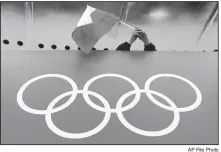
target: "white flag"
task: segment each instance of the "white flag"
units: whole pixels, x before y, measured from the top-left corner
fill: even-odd
[[[110,30],[116,23],[119,19],[119,18],[113,15],[94,8],[89,6],[88,5],[85,11],[82,16],[77,25],[77,28],[73,31],[72,36],[73,39],[76,43],[81,49],[83,51],[86,53],[89,53],[101,37],[103,36],[110,31]]]

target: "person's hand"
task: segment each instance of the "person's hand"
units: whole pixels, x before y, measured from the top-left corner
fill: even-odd
[[[135,29],[132,34],[130,38],[127,42],[131,45],[134,43],[139,35],[139,33],[137,32],[139,32],[138,28],[135,28]]]
[[[143,41],[144,45],[148,45],[150,43],[147,35],[143,30],[137,28],[137,31],[139,35],[138,34],[138,38],[142,41]]]

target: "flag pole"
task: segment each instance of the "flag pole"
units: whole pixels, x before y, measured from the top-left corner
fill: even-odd
[[[134,30],[135,30],[135,28],[122,21],[118,21],[125,25]]]

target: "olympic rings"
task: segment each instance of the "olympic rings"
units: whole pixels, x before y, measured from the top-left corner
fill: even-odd
[[[128,77],[117,74],[102,74],[94,77],[87,81],[84,86],[82,90],[78,90],[76,83],[70,78],[66,76],[57,74],[46,74],[34,78],[26,82],[19,90],[17,94],[17,102],[20,107],[26,112],[38,115],[45,115],[45,120],[47,125],[50,130],[59,136],[66,138],[73,139],[77,139],[86,138],[96,134],[102,130],[108,123],[110,119],[112,113],[116,113],[121,123],[127,128],[133,132],[145,136],[162,136],[172,132],[178,126],[180,119],[180,112],[185,112],[190,111],[196,109],[200,105],[202,100],[202,96],[200,91],[195,84],[185,78],[177,75],[171,74],[161,74],[155,75],[149,78],[145,83],[144,89],[140,89],[136,83]],[[82,94],[84,99],[88,105],[97,110],[105,113],[104,119],[102,121],[98,126],[89,131],[81,133],[70,133],[63,131],[56,126],[53,122],[51,116],[52,113],[55,113],[65,109],[76,100],[77,94]],[[158,131],[146,131],[135,127],[128,122],[123,115],[123,112],[129,110],[135,106],[140,100],[140,93],[146,93],[147,97],[155,104],[162,108],[174,112],[174,118],[170,125],[166,128]],[[50,77],[55,77],[63,79],[69,82],[72,87],[71,91],[64,93],[56,97],[48,106],[46,110],[39,110],[31,108],[26,105],[23,100],[23,93],[28,86],[32,83],[38,80]],[[196,101],[191,105],[187,107],[182,108],[178,108],[173,101],[166,96],[156,91],[150,90],[150,85],[152,81],[161,77],[171,77],[180,79],[189,84],[194,90],[196,94]],[[114,77],[123,79],[131,83],[134,88],[134,90],[128,92],[121,96],[118,101],[115,109],[111,109],[111,108],[108,102],[104,97],[97,93],[88,90],[90,85],[95,81],[101,78],[105,78],[106,77]],[[98,106],[89,98],[89,94],[99,99],[103,103],[104,107]],[[135,93],[135,98],[131,103],[124,107],[121,106],[127,98]],[[53,107],[63,98],[70,95],[72,95],[67,102],[56,108]],[[167,101],[170,106],[165,105],[161,103],[152,96],[152,94],[156,95]]]

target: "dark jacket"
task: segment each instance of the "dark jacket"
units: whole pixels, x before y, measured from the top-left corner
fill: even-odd
[[[125,42],[121,44],[115,49],[117,50],[126,51],[130,51],[130,49],[131,45],[127,42]],[[155,45],[151,43],[147,45],[144,45],[144,51],[156,51]]]

